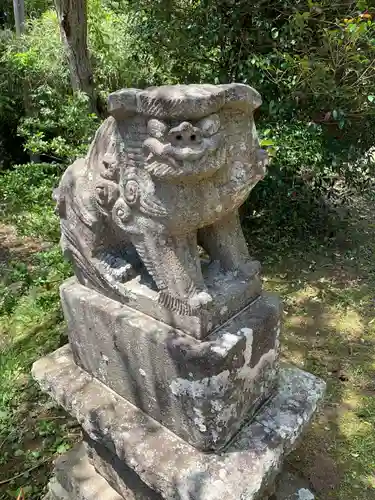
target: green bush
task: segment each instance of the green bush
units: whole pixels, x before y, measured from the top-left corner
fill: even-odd
[[[0,103],[8,104],[11,110],[17,110],[15,122],[19,124],[18,133],[23,140],[25,149],[30,152],[43,155],[42,159],[70,162],[85,153],[99,122],[96,116],[90,113],[86,96],[72,92],[66,58],[60,39],[60,34],[56,13],[52,10],[47,10],[38,18],[31,19],[28,23],[26,33],[21,39],[9,34],[2,51],[0,47],[0,62],[3,66],[7,92],[2,92],[0,87]],[[97,0],[91,0],[88,5],[89,27],[89,42],[97,89],[104,100],[111,91],[127,86],[144,86],[154,83],[148,66],[140,66],[135,56],[137,50],[129,36],[129,15],[125,12],[116,13]],[[28,97],[28,113],[23,112],[24,104],[23,88]],[[0,114],[0,124],[4,121]]]
[[[168,80],[181,81],[189,83],[209,80],[215,82],[238,81],[251,84],[262,92],[268,107],[267,112],[273,115],[293,111],[299,113],[303,110],[318,116],[310,116],[317,119],[328,116],[343,126],[347,118],[374,115],[375,47],[375,31],[374,12],[369,13],[370,3],[363,0],[344,2],[325,0],[319,2],[282,0],[231,1],[227,0],[203,0],[195,2],[187,2],[179,0],[138,0],[124,3],[133,11],[132,35],[141,53],[152,54],[156,66]]]
[[[49,163],[39,164],[34,163],[17,166],[5,172],[0,176],[0,218],[2,222],[14,225],[20,234],[42,238],[49,241],[58,242],[60,234],[58,219],[53,212],[54,203],[52,199],[52,189],[56,187],[63,172],[63,166]]]
[[[88,31],[89,47],[92,59],[96,87],[105,101],[109,92],[125,87],[144,87],[154,84],[153,74],[155,70],[152,56],[147,54],[147,62],[140,64],[140,58],[144,54],[140,54],[134,38],[131,33],[133,22],[127,8],[115,10],[101,0],[88,0]]]
[[[0,65],[1,69],[0,74],[0,171],[4,168],[8,168],[12,162],[17,162],[22,163],[27,158],[23,151],[22,140],[17,134],[17,127],[22,114],[23,103],[22,97],[13,74],[9,72],[3,56],[6,51],[8,46],[12,39],[13,35],[10,30],[0,30]]]
[[[27,98],[27,113],[23,113],[19,118],[18,134],[23,138],[25,150],[41,155],[48,160],[71,161],[76,157],[85,153],[89,142],[94,132],[98,122],[97,117],[90,113],[86,96],[72,93],[66,59],[60,39],[59,29],[55,12],[49,9],[40,18],[31,20],[28,25],[26,34],[21,38],[13,37],[8,41],[6,49],[2,55],[1,61],[6,69],[8,80],[13,81],[14,94],[21,103],[25,103],[25,94]]]
[[[259,127],[261,138],[261,143],[268,146],[272,160],[269,166],[267,175],[263,181],[259,182],[251,193],[243,210],[245,225],[251,235],[255,233],[263,234],[267,224],[267,233],[271,235],[274,242],[281,238],[297,236],[304,239],[309,234],[319,235],[324,238],[335,235],[335,227],[342,226],[343,222],[342,215],[347,216],[347,211],[354,207],[359,192],[366,193],[374,189],[375,169],[375,149],[368,151],[366,142],[354,142],[350,131],[341,131],[337,128],[331,131],[321,124],[310,123],[294,120],[275,123],[261,123]]]

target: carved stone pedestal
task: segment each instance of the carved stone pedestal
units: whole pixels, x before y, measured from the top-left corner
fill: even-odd
[[[276,391],[278,364],[280,324],[280,306],[277,297],[263,294],[201,341],[167,324],[108,298],[70,279],[61,289],[63,310],[68,324],[69,340],[75,362],[107,386],[194,446],[203,450],[220,449],[232,438],[242,425],[244,419],[250,419],[260,406],[265,401]]]
[[[290,366],[281,366],[277,391],[250,422],[244,424],[231,442],[219,453],[204,453],[189,444],[108,388],[76,365],[69,347],[65,346],[49,356],[36,362],[33,369],[33,375],[42,388],[79,421],[87,435],[86,447],[80,446],[57,460],[51,498],[60,498],[57,491],[63,489],[70,500],[112,499],[141,500],[165,499],[194,500],[247,500],[260,499],[272,484],[281,468],[283,459],[293,448],[297,439],[309,423],[323,394],[325,385],[321,380],[310,374]]]
[[[42,388],[78,420],[85,433],[84,443],[57,461],[54,479],[50,482],[50,498],[77,500],[259,500],[270,495],[284,459],[310,421],[323,394],[325,383],[304,371],[279,365],[279,340],[281,324],[280,299],[262,292],[259,263],[250,257],[237,210],[266,171],[267,155],[261,150],[255,128],[253,112],[262,103],[258,92],[243,84],[156,87],[144,90],[124,89],[109,95],[109,116],[99,128],[86,158],[78,160],[66,170],[55,195],[62,233],[61,246],[74,267],[75,277],[61,286],[61,298],[69,336],[69,344],[34,364],[33,375]]]

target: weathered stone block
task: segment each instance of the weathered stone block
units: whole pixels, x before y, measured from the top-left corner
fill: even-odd
[[[284,458],[293,448],[298,437],[309,423],[325,390],[324,382],[312,375],[293,367],[281,367],[277,393],[260,410],[251,423],[245,424],[227,447],[220,453],[204,453],[193,447],[101,383],[75,364],[69,347],[65,346],[34,364],[33,375],[43,390],[51,394],[53,398],[78,420],[87,434],[101,446],[105,447],[135,472],[144,483],[168,500],[256,500],[260,499],[280,470]],[[116,475],[111,475],[112,485],[117,483]],[[105,474],[109,474],[112,470],[108,467]]]
[[[77,283],[69,281],[61,287],[62,304],[68,325],[69,340],[76,363],[116,392],[195,446],[205,450],[222,448],[241,427],[244,418],[250,418],[275,389],[277,379],[280,324],[280,302],[275,296],[262,296],[202,341],[189,336],[136,310],[121,304]]]
[[[84,442],[76,445],[73,449],[57,459],[55,473],[48,486],[49,491],[43,500],[118,500],[120,494],[124,500],[162,500],[161,496],[150,489],[145,489],[143,484],[140,491],[138,484],[128,477],[136,474],[119,460],[117,465],[113,465],[114,456],[104,447],[96,443],[85,436]],[[305,480],[287,471],[282,471],[271,488],[274,492],[263,495],[262,500],[314,500],[315,496],[310,490]],[[111,484],[106,484],[103,477]],[[68,490],[61,485],[67,486]]]
[[[87,457],[90,463],[101,476],[105,478],[108,483],[122,496],[128,500],[162,500],[163,497],[155,491],[148,487],[132,469],[114,453],[111,452],[107,447],[92,439],[84,432],[84,443]]]
[[[141,492],[135,487],[131,491],[122,483],[123,479],[115,472],[116,481],[113,489],[99,476],[105,476],[109,483],[111,479],[108,465],[94,452],[94,460],[90,455],[91,444],[89,445],[84,441],[62,456],[57,459],[55,474],[49,484],[49,490],[43,500],[118,500],[117,489],[125,500],[159,500],[163,498],[156,493],[149,490],[149,496],[138,496]],[[276,480],[273,494],[265,494],[261,500],[314,500],[315,496],[307,486],[306,481],[296,475],[283,470]],[[92,467],[91,463],[99,463],[99,471],[104,466],[106,473],[101,475]],[[127,474],[131,471],[119,461],[123,468],[122,475],[128,483]],[[105,458],[109,452],[103,448]],[[70,492],[70,494],[62,485],[66,485]]]
[[[55,463],[54,476],[49,484],[49,491],[45,500],[125,500],[135,500],[136,498],[129,489],[128,496],[124,497],[120,495],[109,485],[105,479],[98,474],[93,466],[89,462],[84,445],[81,443],[68,452],[58,458]],[[148,497],[143,497],[143,500],[148,500]]]
[[[238,272],[222,272],[219,266],[202,264],[202,272],[205,286],[212,299],[209,307],[196,309],[180,314],[172,308],[159,302],[159,294],[152,285],[150,278],[146,275],[139,276],[124,283],[118,283],[116,288],[122,292],[114,297],[107,293],[107,296],[180,330],[198,339],[202,339],[244,308],[261,295],[262,291],[261,280],[259,276],[260,268],[259,262],[253,261],[249,267],[247,279],[240,276]]]

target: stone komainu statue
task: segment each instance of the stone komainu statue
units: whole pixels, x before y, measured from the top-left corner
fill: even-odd
[[[144,90],[125,89],[109,95],[109,116],[98,129],[86,158],[75,161],[65,172],[55,196],[62,232],[61,244],[64,252],[73,263],[76,276],[81,283],[123,302],[124,292],[120,283],[147,275],[158,295],[161,304],[182,315],[209,305],[212,299],[206,288],[201,268],[198,243],[214,261],[219,261],[223,270],[242,273],[245,278],[253,269],[238,217],[238,209],[254,186],[265,174],[266,156],[259,146],[252,113],[262,103],[259,94],[249,86],[240,84],[223,85],[182,85],[157,87]]]

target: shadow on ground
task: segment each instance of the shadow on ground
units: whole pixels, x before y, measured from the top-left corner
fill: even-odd
[[[300,472],[308,480],[320,499],[355,500],[375,499],[375,319],[373,306],[375,302],[375,272],[373,257],[375,249],[374,226],[372,219],[373,208],[367,206],[368,213],[361,207],[350,222],[347,233],[331,240],[328,245],[315,242],[291,242],[283,248],[279,241],[274,243],[274,252],[262,256],[262,248],[254,245],[253,252],[259,260],[266,262],[264,269],[266,288],[281,295],[284,300],[284,326],[282,343],[284,359],[323,378],[328,383],[326,402],[315,420],[314,424],[288,462],[289,469]]]

